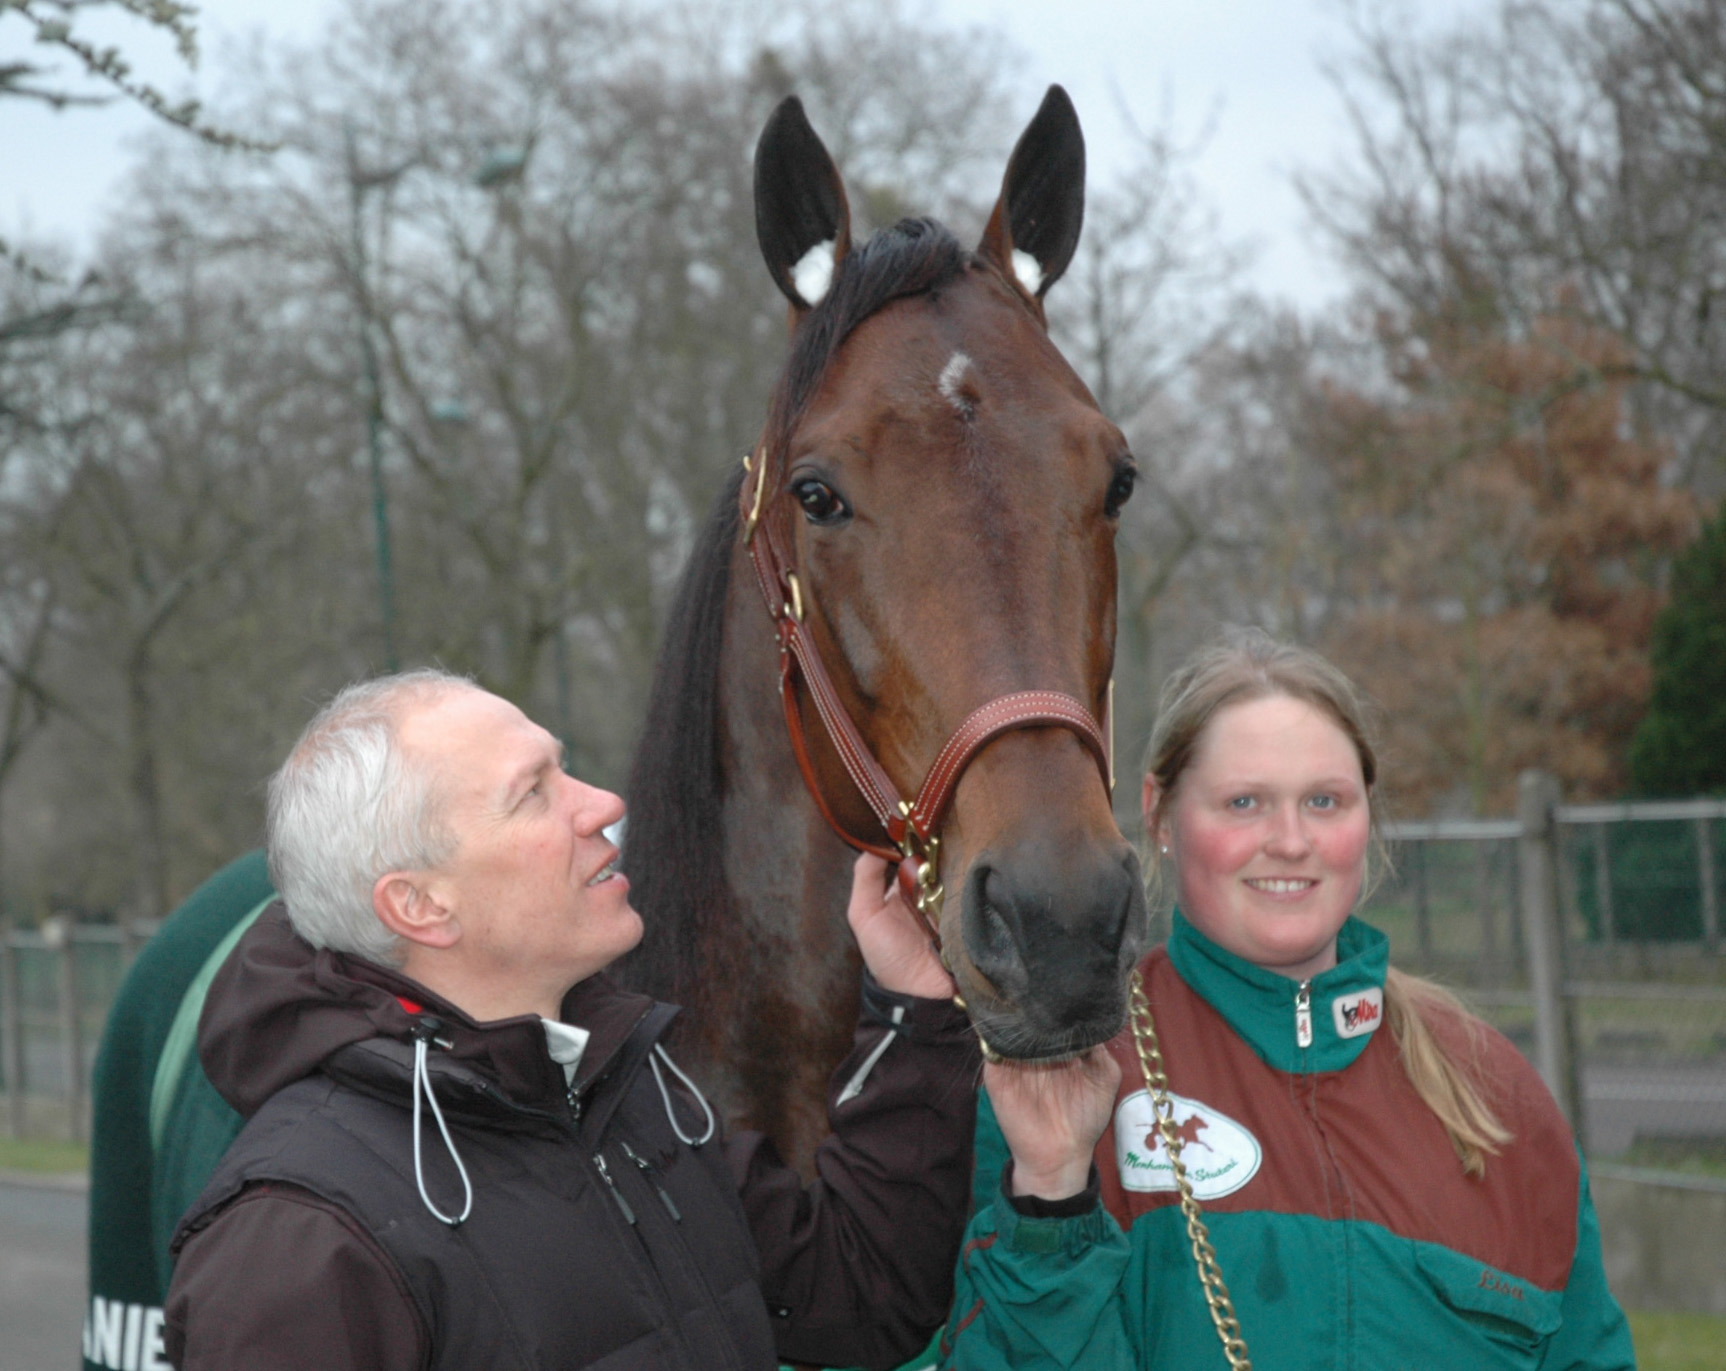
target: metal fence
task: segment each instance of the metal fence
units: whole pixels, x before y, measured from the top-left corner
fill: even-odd
[[[1397,824],[1386,829],[1392,860],[1363,912],[1390,936],[1393,963],[1449,984],[1529,1055],[1565,1104],[1593,1156],[1659,1163],[1702,1152],[1726,1161],[1726,962],[1721,915],[1726,896],[1726,800],[1576,806],[1558,805],[1551,781],[1530,772],[1518,818]],[[87,1137],[89,1075],[106,1010],[143,935],[108,925],[79,924],[62,915],[40,929],[0,933],[0,1083],[5,1093],[4,1127],[13,1135]]]
[[[37,929],[0,929],[0,1084],[4,1089],[6,1130],[10,1136],[88,1137],[88,1081],[106,1015],[125,971],[145,935],[108,924],[81,924],[59,915]]]
[[[1699,1156],[1726,1162],[1726,958],[1720,921],[1726,865],[1726,800],[1585,805],[1558,805],[1549,780],[1525,776],[1523,812],[1513,819],[1406,823],[1387,827],[1392,865],[1369,900],[1363,916],[1388,932],[1394,963],[1448,984],[1522,1048],[1547,1078],[1580,1130],[1590,1155],[1659,1165]]]

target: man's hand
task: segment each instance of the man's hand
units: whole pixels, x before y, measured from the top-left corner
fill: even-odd
[[[982,1076],[998,1122],[1013,1157],[1012,1193],[1058,1201],[1080,1193],[1086,1188],[1093,1152],[1111,1117],[1121,1077],[1121,1067],[1104,1044],[1080,1056],[1055,1065],[1012,1062],[987,1062]]]
[[[954,982],[940,962],[923,928],[901,899],[895,882],[890,882],[887,862],[866,852],[856,859],[847,917],[869,971],[885,991],[925,998],[949,999],[957,993]]]

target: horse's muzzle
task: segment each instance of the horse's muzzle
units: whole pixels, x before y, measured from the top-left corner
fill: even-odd
[[[1114,1036],[1126,1022],[1126,978],[1143,953],[1148,935],[1147,908],[1136,858],[1128,845],[1084,854],[1053,854],[1036,842],[999,861],[985,852],[965,877],[958,922],[962,955],[951,958],[961,993],[982,1038],[992,1052],[1006,1058],[1049,1060],[1073,1055]]]

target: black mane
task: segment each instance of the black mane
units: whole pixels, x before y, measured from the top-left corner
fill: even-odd
[[[729,924],[732,911],[722,863],[719,679],[724,611],[730,580],[730,560],[738,534],[738,496],[743,473],[739,467],[724,484],[692,550],[669,614],[628,786],[629,818],[623,864],[646,927],[643,942],[622,968],[631,985],[696,1009],[720,968],[702,962],[706,931]],[[830,291],[801,321],[772,397],[765,434],[770,474],[780,465],[771,455],[782,453],[834,355],[861,322],[894,299],[940,290],[974,261],[945,227],[930,219],[906,219],[874,236],[839,262]],[[774,679],[764,671],[760,689],[773,690]]]

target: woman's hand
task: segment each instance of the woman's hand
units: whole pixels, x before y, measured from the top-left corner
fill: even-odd
[[[847,916],[866,964],[880,987],[890,992],[924,998],[949,999],[956,994],[956,986],[936,954],[923,927],[900,898],[896,882],[890,881],[888,864],[881,858],[864,852],[856,859]]]
[[[1087,1187],[1093,1153],[1112,1116],[1122,1068],[1104,1044],[1068,1061],[1052,1065],[1017,1062],[989,1062],[982,1075],[998,1122],[1013,1157],[1011,1193],[1058,1201],[1080,1193]]]

